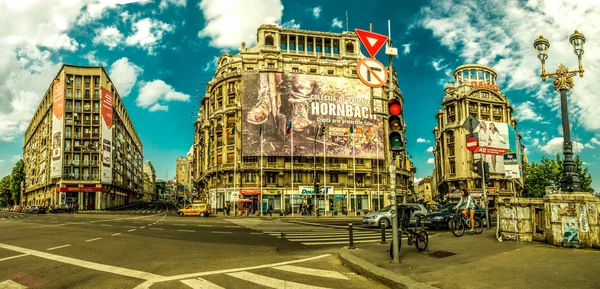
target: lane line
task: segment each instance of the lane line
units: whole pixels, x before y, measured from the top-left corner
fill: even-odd
[[[211,275],[230,273],[244,271],[280,266],[298,263],[315,260],[331,256],[331,254],[325,254],[317,256],[301,259],[270,264],[266,264],[249,267],[230,269],[219,270],[202,272],[196,273],[184,274],[167,277],[163,277],[156,280],[150,280],[143,283],[133,288],[136,289],[147,289],[155,283],[172,281],[177,280],[194,278]]]
[[[110,235],[112,236],[117,236],[123,234],[121,233],[116,233],[114,234]]]
[[[137,226],[122,226],[125,228],[137,228]]]
[[[139,229],[142,229],[146,227],[147,226],[141,226],[143,227],[139,227]]]
[[[13,259],[16,258],[25,257],[23,256],[27,256],[30,254],[21,254],[23,255],[18,255],[4,258],[0,259],[0,263],[2,261]]]
[[[163,230],[163,228],[149,228],[152,230]]]
[[[233,232],[221,231],[212,231],[212,233],[219,234],[230,234]]]
[[[137,230],[135,229],[132,229],[128,230],[128,232],[132,232]]]
[[[253,273],[242,271],[243,272],[230,273],[226,275],[247,281],[257,284],[272,288],[301,289],[324,289],[328,287],[323,287],[307,285],[290,281],[282,280],[261,275]]]
[[[102,239],[100,238],[93,238],[95,239],[91,239],[84,241],[86,242],[90,242]]]
[[[100,224],[100,226],[112,226],[114,225],[108,224]]]
[[[226,289],[223,287],[219,286],[204,279],[199,278],[197,279],[192,279],[180,280],[182,283],[192,288],[193,289]]]
[[[176,231],[185,232],[195,232],[195,230],[178,230]]]
[[[213,227],[213,225],[198,225],[198,227]]]
[[[274,267],[272,268],[284,271],[312,276],[316,276],[337,279],[348,280],[349,278],[342,274],[336,271],[328,270],[322,270],[310,268],[296,266],[290,265],[286,265],[282,266]]]
[[[241,228],[241,226],[225,226],[225,228]]]
[[[172,224],[175,226],[188,226],[185,224]]]
[[[49,251],[58,249],[67,247],[71,246],[70,244],[66,244],[66,245],[59,246],[46,249],[47,250]]]
[[[348,241],[350,237],[346,236],[345,237],[335,238],[313,238],[297,239],[293,239],[285,238],[289,241],[294,242],[302,242],[319,241],[321,242],[326,241],[344,241],[344,240]],[[352,239],[357,240],[365,240],[369,239],[374,240],[381,240],[381,236],[365,236],[363,237],[355,237]],[[392,235],[388,235],[390,236],[386,236],[386,239],[392,237]]]
[[[97,263],[63,256],[30,249],[15,246],[6,244],[0,243],[0,248],[23,253],[42,258],[67,264],[104,272],[111,273],[123,276],[146,280],[159,280],[165,278],[165,276],[155,274],[131,269],[119,267]]]
[[[263,235],[263,233],[259,232],[252,232],[249,234],[258,235]]]

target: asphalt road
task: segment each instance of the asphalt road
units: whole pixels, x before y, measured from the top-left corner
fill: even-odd
[[[379,284],[352,273],[340,263],[335,254],[347,241],[347,231],[324,224],[304,224],[302,220],[291,221],[287,220],[213,216],[204,218],[196,217],[178,217],[174,206],[163,203],[135,206],[116,211],[92,213],[36,215],[6,212],[0,212],[0,288],[308,288],[385,288]],[[364,241],[373,239],[367,230],[364,235],[357,234]]]

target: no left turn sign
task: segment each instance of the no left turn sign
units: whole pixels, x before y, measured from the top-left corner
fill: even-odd
[[[359,61],[357,65],[357,73],[362,82],[368,86],[373,88],[377,88],[381,87],[385,85],[388,79],[388,73],[386,67],[380,62],[375,59],[371,58],[366,58]]]

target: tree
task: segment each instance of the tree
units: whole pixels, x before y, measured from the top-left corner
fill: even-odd
[[[22,159],[21,158],[15,165],[12,170],[11,176],[10,191],[12,192],[12,196],[13,204],[16,205],[19,203],[20,198],[21,186],[21,182],[25,181],[24,163]]]
[[[523,165],[524,183],[525,181],[523,196],[528,197],[539,198],[543,197],[546,193],[545,189],[547,186],[560,187],[561,181],[563,175],[562,170],[563,158],[558,153],[554,160],[543,156],[540,163],[532,163]],[[578,154],[574,159],[576,166],[576,171],[581,181],[581,187],[583,192],[594,192],[591,186],[592,182],[592,179],[588,169],[583,167],[583,162]]]
[[[574,161],[576,165],[576,171],[581,182],[581,188],[583,192],[594,192],[594,189],[592,187],[592,178],[587,167],[584,168],[583,163],[579,155],[575,155]]]
[[[10,188],[11,180],[11,176],[7,175],[0,180],[0,207],[5,207],[9,205],[12,198]]]

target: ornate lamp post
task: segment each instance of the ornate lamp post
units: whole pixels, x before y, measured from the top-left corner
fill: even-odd
[[[570,139],[570,130],[568,118],[567,93],[574,85],[573,77],[578,73],[582,78],[584,71],[582,65],[583,46],[586,40],[584,35],[575,30],[573,34],[568,38],[573,47],[575,55],[577,55],[579,63],[579,69],[570,71],[561,63],[556,71],[552,73],[546,73],[545,68],[545,61],[548,57],[547,52],[550,46],[549,41],[545,39],[541,36],[533,42],[542,66],[542,72],[541,77],[544,82],[548,76],[553,79],[553,85],[555,90],[560,92],[561,100],[562,123],[564,140],[563,145],[563,152],[564,156],[563,165],[563,176],[561,180],[561,188],[562,192],[581,192],[581,183],[575,171],[575,164],[572,158],[572,143]]]

